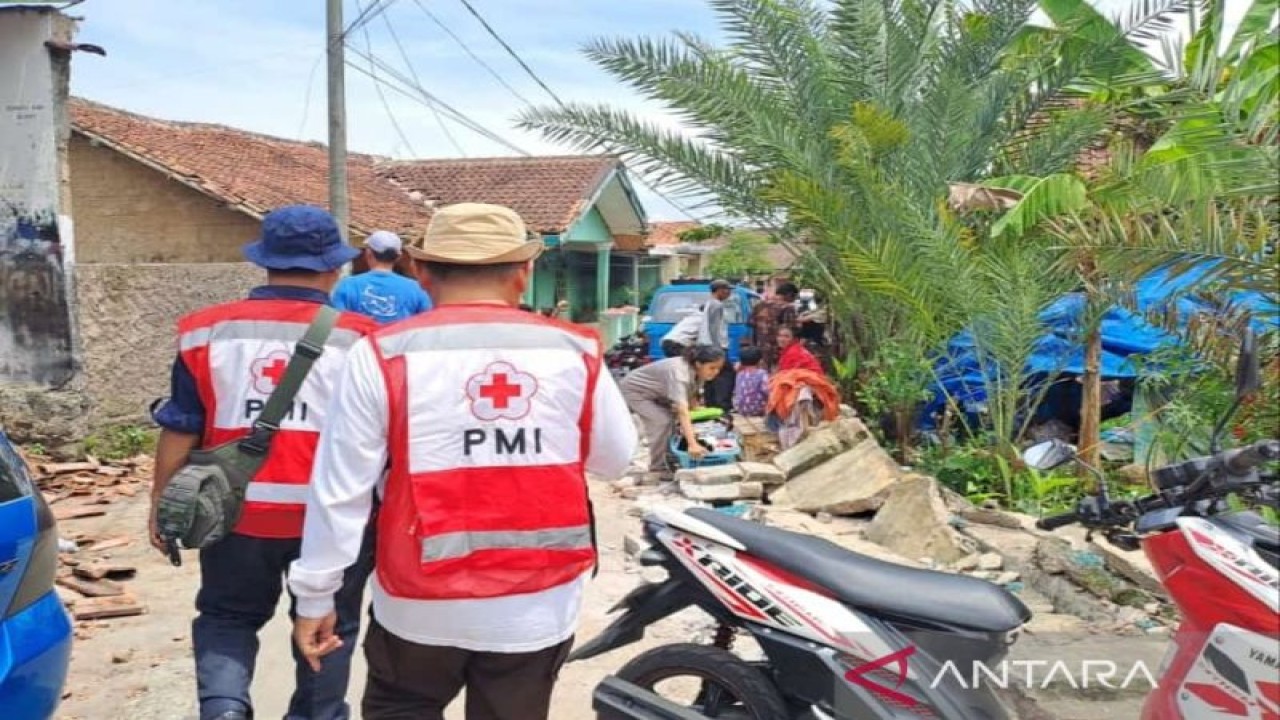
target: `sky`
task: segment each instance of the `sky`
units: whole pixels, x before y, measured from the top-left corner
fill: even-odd
[[[217,123],[290,139],[326,141],[325,1],[315,0],[87,0],[67,11],[83,19],[76,39],[105,47],[107,57],[78,53],[73,60],[72,94],[131,111],[166,119]],[[371,53],[406,75],[416,75],[424,88],[521,150],[534,154],[561,154],[574,151],[513,127],[526,102],[545,107],[555,102],[457,0],[392,0],[390,8],[348,38],[351,49]],[[648,120],[675,127],[679,123],[592,64],[581,52],[583,44],[600,37],[664,36],[679,30],[718,39],[716,20],[705,0],[471,0],[472,5],[557,96],[568,102],[604,102],[640,113]],[[514,150],[436,115],[421,103],[379,86],[357,69],[346,69],[348,149],[396,158],[479,157],[514,154]],[[690,215],[641,185],[638,190],[651,220],[686,220]],[[351,22],[371,0],[345,0],[345,22]],[[1128,0],[1101,0],[1099,6],[1108,15],[1128,6]],[[369,64],[352,52],[350,59],[368,70]],[[489,65],[501,81],[470,55]]]
[[[77,53],[72,70],[71,93],[99,102],[163,119],[213,122],[291,139],[327,141],[324,0],[180,0],[88,0],[67,12],[82,17],[77,40],[104,46],[108,57]],[[534,154],[562,154],[575,151],[514,128],[515,117],[527,105],[477,62],[422,9],[426,8],[523,98],[541,107],[555,103],[457,0],[396,0],[384,14],[348,40],[354,49],[372,54],[406,74],[410,73],[388,28],[390,22],[422,87],[521,149]],[[584,58],[580,46],[594,38],[666,34],[682,29],[714,36],[716,27],[710,11],[702,0],[472,0],[472,4],[556,95],[567,101],[604,102],[641,112],[655,121],[674,124],[658,107],[649,105]],[[446,119],[443,124],[427,106],[384,88],[385,106],[373,81],[350,66],[346,71],[348,150],[401,158],[512,155],[514,151]],[[644,187],[636,187],[652,221],[689,217]],[[347,24],[359,15],[356,0],[347,0],[344,12]],[[354,54],[349,58],[367,69],[369,64]],[[408,143],[402,140],[393,123],[398,123]]]

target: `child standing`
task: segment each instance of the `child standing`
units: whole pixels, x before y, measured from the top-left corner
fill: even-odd
[[[759,417],[764,415],[768,397],[768,372],[760,366],[763,355],[761,350],[755,346],[741,349],[738,373],[736,377],[733,400],[733,407],[739,415],[750,417]]]

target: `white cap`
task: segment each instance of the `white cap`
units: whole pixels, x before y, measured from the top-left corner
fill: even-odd
[[[389,231],[377,231],[368,236],[365,242],[365,246],[374,252],[380,253],[393,250],[399,253],[402,249],[402,242],[399,236]]]

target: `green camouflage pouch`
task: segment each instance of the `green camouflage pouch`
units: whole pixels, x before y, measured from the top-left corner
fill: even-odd
[[[315,360],[322,354],[324,345],[338,317],[337,310],[322,306],[290,359],[284,374],[246,437],[210,448],[192,451],[183,467],[171,478],[158,499],[156,521],[158,534],[165,542],[170,561],[176,566],[182,565],[179,548],[198,549],[209,547],[229,535],[239,520],[249,485],[265,460],[272,439]]]

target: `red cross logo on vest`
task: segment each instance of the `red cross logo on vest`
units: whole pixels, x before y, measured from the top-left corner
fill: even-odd
[[[289,352],[278,350],[270,353],[253,361],[251,368],[252,385],[255,391],[263,395],[270,395],[275,389],[284,375],[291,357]]]
[[[500,361],[491,364],[482,372],[471,377],[466,383],[466,393],[470,400],[470,411],[478,420],[491,421],[501,419],[520,420],[532,411],[532,400],[538,389],[537,379],[532,375],[520,371],[508,362]]]

